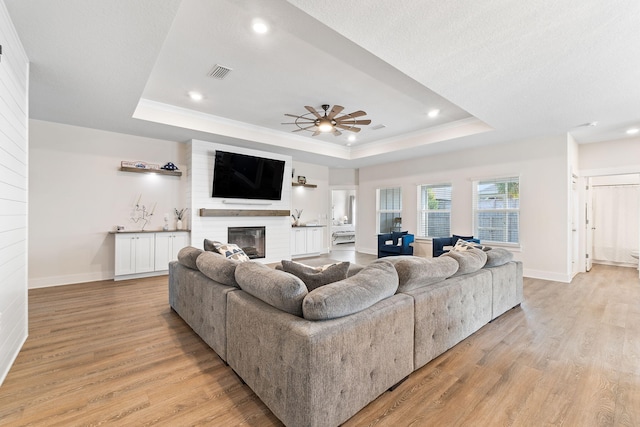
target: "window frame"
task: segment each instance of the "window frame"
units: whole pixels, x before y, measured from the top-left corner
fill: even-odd
[[[429,239],[440,237],[449,237],[451,234],[451,211],[453,195],[453,187],[452,183],[441,183],[437,184],[422,184],[417,186],[417,204],[419,208],[417,212],[417,233],[416,237]],[[427,209],[423,209],[423,189],[436,189],[439,188],[448,188],[449,204],[449,209],[429,209],[427,204]],[[429,223],[428,219],[430,213],[448,213],[448,228],[446,232],[442,231],[441,235],[429,235]]]
[[[521,232],[520,221],[521,178],[518,174],[491,178],[477,179],[473,180],[473,186],[472,190],[473,196],[472,204],[473,216],[473,226],[474,236],[483,242],[492,245],[519,247],[521,243],[520,230]],[[480,209],[480,192],[479,185],[505,184],[505,192],[501,193],[493,193],[497,195],[504,195],[503,201],[504,207],[486,208]],[[504,234],[504,240],[496,240],[484,237],[487,229],[498,229],[501,227],[494,227],[480,226],[481,221],[479,215],[482,213],[493,213],[505,216],[504,217],[502,234]],[[510,217],[516,213],[515,233],[516,237],[515,241],[510,241],[510,235],[513,234],[513,229],[510,223]],[[509,197],[509,184],[517,184],[517,198]],[[508,206],[514,203],[518,206]]]
[[[402,186],[391,186],[389,187],[381,187],[376,189],[376,227],[379,234],[383,234],[391,232],[390,230],[384,231],[381,230],[381,225],[382,225],[380,220],[381,214],[390,214],[388,213],[396,214],[396,217],[402,217]],[[399,209],[381,209],[381,192],[388,190],[399,190],[399,197],[400,205]]]

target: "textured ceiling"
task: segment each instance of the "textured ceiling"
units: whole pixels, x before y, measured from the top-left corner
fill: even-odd
[[[627,126],[640,125],[640,86],[636,81],[640,62],[640,1],[482,1],[440,2],[423,0],[401,1],[269,0],[182,0],[4,0],[31,61],[30,114],[33,118],[170,140],[202,139],[291,154],[298,160],[343,167],[353,167],[482,145],[571,132],[580,143],[624,138]],[[319,108],[323,103],[344,105],[346,112],[363,109],[372,122],[349,148],[345,137],[324,136],[313,138],[292,132],[283,113],[304,114],[304,104]],[[249,30],[250,21],[259,16],[271,25],[271,33],[259,37]],[[205,76],[217,62],[234,69],[223,81]],[[203,101],[195,104],[185,95],[195,89],[206,95]],[[430,108],[440,108],[443,114],[434,121],[425,115]],[[385,129],[373,131],[375,124],[385,124]],[[579,126],[597,120],[597,127]]]

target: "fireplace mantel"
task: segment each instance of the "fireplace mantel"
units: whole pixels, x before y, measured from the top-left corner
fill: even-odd
[[[202,217],[229,217],[250,216],[255,217],[266,216],[270,217],[279,216],[288,217],[292,214],[290,210],[261,210],[239,209],[215,209],[199,208],[199,215]]]

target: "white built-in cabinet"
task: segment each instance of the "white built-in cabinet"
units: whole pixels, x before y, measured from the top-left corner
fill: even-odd
[[[324,227],[293,227],[291,235],[291,251],[292,257],[306,255],[317,254],[323,252],[324,242]]]
[[[168,269],[168,262],[177,259],[178,251],[189,244],[189,231],[174,231],[170,232],[115,233],[115,281],[129,278],[149,276],[159,274],[165,274]]]
[[[180,250],[181,249],[189,245],[189,234],[186,232],[170,232],[168,233],[157,233],[155,237],[155,271],[164,271],[168,270],[168,265],[170,261],[177,259],[177,255]]]

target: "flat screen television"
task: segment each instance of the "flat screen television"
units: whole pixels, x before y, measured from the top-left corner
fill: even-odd
[[[215,154],[212,197],[246,199],[281,200],[285,161],[228,152],[217,150]]]

